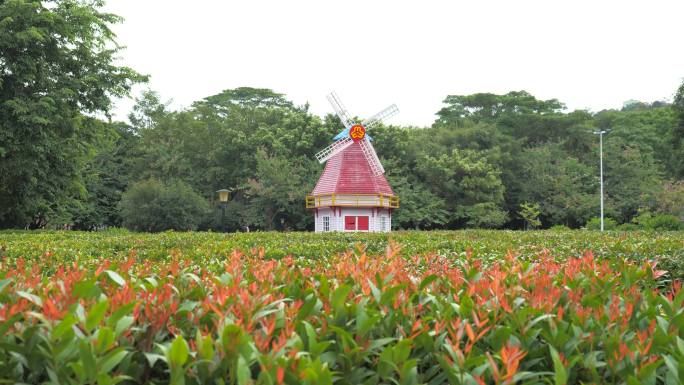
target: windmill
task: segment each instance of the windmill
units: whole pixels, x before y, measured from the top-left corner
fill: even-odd
[[[332,139],[335,141],[330,145],[316,154],[317,161],[323,163],[333,156],[338,154],[356,142],[361,146],[363,153],[372,169],[375,175],[384,174],[384,169],[371,142],[370,138],[366,133],[367,129],[387,118],[391,117],[399,112],[397,106],[393,104],[359,124],[353,121],[349,116],[348,112],[335,92],[331,92],[327,97],[336,114],[343,124],[345,129]]]
[[[338,96],[333,92],[326,97],[345,128],[333,138],[333,143],[315,155],[319,163],[326,163],[325,169],[311,194],[307,196],[306,205],[315,212],[315,232],[336,231],[389,231],[391,227],[391,212],[399,206],[399,200],[383,175],[385,171],[371,142],[372,138],[367,134],[367,130],[381,121],[398,113],[398,107],[393,104],[369,118],[359,123],[352,119]]]

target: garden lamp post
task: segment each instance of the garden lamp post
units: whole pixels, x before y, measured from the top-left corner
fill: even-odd
[[[221,228],[224,229],[224,225],[225,211],[230,194],[230,190],[226,189],[222,189],[215,191],[218,193],[219,201],[222,210],[221,221]]]
[[[599,135],[600,141],[600,231],[603,232],[604,230],[604,189],[603,166],[603,135],[609,132],[609,130],[599,130],[592,133]]]

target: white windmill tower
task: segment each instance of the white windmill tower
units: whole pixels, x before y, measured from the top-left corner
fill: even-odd
[[[393,210],[399,207],[399,200],[383,175],[385,171],[366,132],[371,126],[399,112],[397,106],[393,104],[370,118],[360,123],[353,121],[337,95],[333,92],[327,96],[336,114],[346,128],[333,138],[334,142],[315,155],[320,163],[328,162],[312,193],[306,197],[306,206],[315,212],[315,232],[338,231],[390,231]]]

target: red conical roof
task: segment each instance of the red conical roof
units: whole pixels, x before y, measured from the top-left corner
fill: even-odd
[[[325,168],[314,189],[310,195],[339,194],[380,194],[395,195],[383,174],[378,175],[374,175],[362,151],[360,144],[356,142],[338,154],[327,160]]]

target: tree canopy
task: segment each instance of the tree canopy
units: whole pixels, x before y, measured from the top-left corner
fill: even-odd
[[[159,94],[149,90],[139,95],[127,122],[111,122],[108,115],[115,98],[128,95],[133,84],[146,81],[145,76],[117,63],[118,46],[110,27],[122,19],[101,11],[102,1],[56,0],[9,0],[0,2],[0,227],[61,227],[64,223],[80,229],[125,225],[141,230],[186,229],[224,229],[302,230],[312,228],[312,214],[305,209],[304,200],[324,168],[313,158],[343,127],[335,115],[317,116],[272,89],[245,87],[229,89],[193,102],[189,108],[172,109]],[[622,110],[569,111],[559,99],[542,100],[525,91],[446,96],[434,122],[430,127],[374,126],[370,132],[389,181],[401,199],[401,208],[394,213],[394,227],[427,229],[474,227],[511,228],[563,226],[582,227],[599,212],[598,139],[592,132],[598,129],[611,130],[604,138],[606,214],[618,223],[636,223],[650,214],[682,218],[684,163],[684,83],[676,89],[672,102],[629,101]],[[216,201],[215,190],[230,188],[233,199],[221,211]],[[170,227],[151,220],[165,217]],[[161,210],[175,204],[179,211]],[[146,213],[141,207],[160,209]]]
[[[96,152],[111,139],[112,131],[109,125],[96,118],[96,114],[107,114],[112,106],[112,98],[128,94],[132,84],[146,79],[131,69],[114,64],[119,49],[109,26],[120,21],[119,17],[99,11],[102,1],[68,1],[8,0],[0,4],[0,226],[7,227],[27,224],[38,227],[68,211],[75,202],[88,194],[83,170]]]

